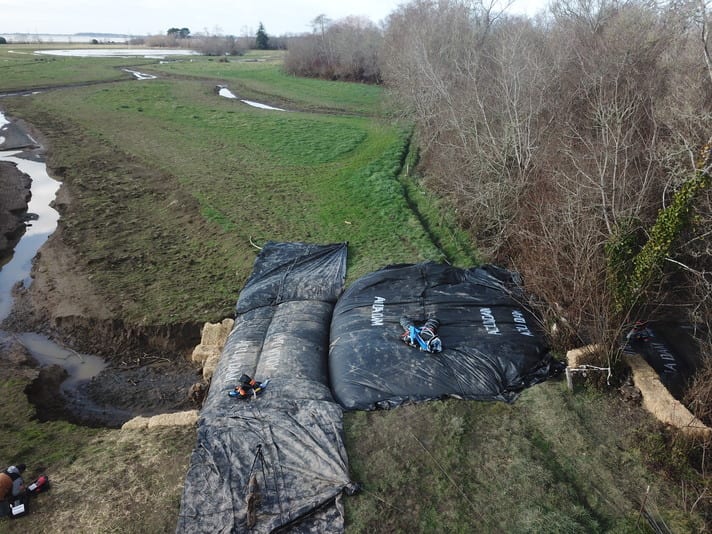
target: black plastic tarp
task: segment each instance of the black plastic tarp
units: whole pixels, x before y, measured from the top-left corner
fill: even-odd
[[[331,326],[331,346],[329,360],[331,387],[337,400],[347,409],[391,408],[405,402],[414,402],[451,396],[468,399],[513,401],[521,390],[549,377],[552,363],[546,340],[535,317],[523,303],[521,288],[515,275],[493,266],[464,269],[429,262],[419,264],[390,266],[365,276],[354,282],[340,298],[335,308]],[[438,333],[443,345],[442,352],[435,354],[421,351],[402,342],[400,319],[403,315],[421,322],[433,315],[441,322]]]
[[[328,331],[334,305],[343,288],[346,266],[346,244],[312,245],[300,243],[268,243],[257,257],[252,274],[238,300],[236,321],[226,343],[199,420],[197,443],[185,481],[177,532],[187,533],[270,532],[284,529],[290,532],[343,532],[343,514],[339,496],[350,485],[347,460],[342,437],[342,409],[334,401],[327,382]],[[243,372],[262,382],[270,377],[269,384],[257,399],[241,400],[228,396]]]
[[[660,376],[661,381],[676,399],[682,399],[695,371],[700,366],[700,348],[694,334],[697,329],[695,325],[665,321],[638,322],[626,337],[625,352],[641,354]]]

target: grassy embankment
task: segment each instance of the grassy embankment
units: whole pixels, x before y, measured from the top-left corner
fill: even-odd
[[[457,231],[442,225],[447,219],[411,179],[405,189],[396,179],[408,145],[408,132],[370,117],[378,114],[379,88],[301,80],[282,75],[271,63],[221,62],[202,59],[154,67],[179,76],[147,82],[112,83],[0,102],[6,110],[35,124],[52,142],[50,161],[72,193],[73,202],[63,215],[65,238],[96,285],[126,320],[153,322],[218,319],[230,313],[238,292],[248,275],[256,252],[249,240],[349,241],[349,280],[387,264],[442,258],[434,239],[455,263],[468,266],[473,256]],[[364,485],[363,494],[345,500],[349,531],[638,532],[643,523],[637,515],[649,484],[647,506],[673,524],[687,521],[677,488],[646,468],[636,447],[636,428],[645,427],[646,416],[610,397],[587,392],[571,397],[557,381],[532,388],[516,403],[435,402],[386,412],[346,414],[345,427],[353,477]],[[151,532],[171,531],[175,523],[182,479],[193,442],[193,429],[137,434],[28,421],[31,410],[21,393],[23,382],[2,376],[0,410],[18,415],[3,424],[0,458],[46,467],[56,487],[38,501],[35,514],[13,525],[0,523],[0,530]],[[213,85],[224,82],[240,96],[311,113],[266,112],[215,95]],[[414,215],[412,205],[420,205],[421,216]]]

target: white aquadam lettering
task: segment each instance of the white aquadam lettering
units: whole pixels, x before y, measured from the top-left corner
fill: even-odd
[[[486,330],[488,335],[501,335],[501,333],[497,326],[494,316],[490,308],[480,308],[480,312],[482,320],[483,325]]]
[[[657,350],[661,359],[664,363],[664,373],[673,374],[678,372],[678,368],[677,364],[676,359],[665,345],[661,343],[657,342],[652,342],[651,345],[655,350]]]
[[[514,325],[518,332],[522,335],[533,337],[533,334],[526,323],[526,320],[523,314],[520,310],[512,310],[512,314]]]
[[[374,302],[372,306],[371,317],[371,326],[383,326],[384,314],[383,312],[384,308],[385,298],[377,296],[374,297]]]

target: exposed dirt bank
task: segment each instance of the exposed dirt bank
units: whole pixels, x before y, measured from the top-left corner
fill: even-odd
[[[35,370],[36,375],[26,392],[36,407],[39,419],[65,419],[96,425],[120,426],[125,421],[137,415],[149,415],[192,407],[188,397],[190,386],[199,380],[199,366],[189,361],[189,353],[200,340],[200,323],[147,325],[127,324],[119,314],[119,307],[111,296],[102,295],[93,284],[91,271],[74,260],[75,253],[63,240],[62,221],[59,227],[42,247],[35,259],[32,270],[32,284],[28,288],[17,286],[12,314],[0,325],[0,329],[9,332],[39,332],[77,351],[103,356],[110,365],[96,378],[72,391],[61,393],[59,387],[63,378],[62,372],[56,369]],[[28,177],[14,169],[14,165],[0,165],[0,207],[6,206],[5,212],[16,213],[26,206]],[[33,365],[26,350],[9,338],[0,344],[0,360],[14,372],[26,374]],[[62,186],[54,205],[64,218],[82,217],[73,211],[72,200],[67,188]],[[39,132],[23,125],[45,148],[46,142]],[[8,227],[19,223],[8,220]]]
[[[14,164],[7,162],[0,162],[0,262],[10,254],[24,232],[27,209],[30,196],[30,188],[31,182],[30,177],[19,171]]]
[[[197,344],[194,333],[200,329],[191,325],[172,325],[152,326],[126,325],[121,319],[111,315],[111,306],[96,294],[86,274],[78,272],[71,261],[71,251],[63,246],[60,230],[43,246],[34,264],[32,286],[16,290],[14,311],[3,324],[2,329],[12,332],[40,332],[78,351],[103,356],[110,365],[95,378],[74,390],[60,392],[59,387],[64,377],[58,370],[42,370],[25,391],[36,408],[39,420],[64,419],[83,424],[117,427],[132,418],[194,407],[188,397],[190,387],[199,379],[200,367],[187,360],[188,349]],[[9,352],[24,366],[28,365],[22,354],[29,356],[22,348],[11,345]]]
[[[29,288],[19,287],[15,293],[15,302],[12,315],[3,323],[3,328],[12,331],[29,331],[42,333],[54,338],[59,338],[65,344],[79,351],[99,355],[117,364],[148,354],[177,360],[184,359],[200,339],[200,323],[187,323],[156,325],[127,324],[119,315],[118,306],[100,295],[93,284],[91,273],[83,270],[73,259],[73,252],[63,241],[63,231],[61,225],[42,247],[35,259],[32,270],[32,283]],[[62,187],[57,198],[64,196]]]
[[[188,392],[193,384],[200,379],[194,366],[186,362],[147,356],[119,364],[112,364],[97,377],[81,384],[75,389],[68,389],[62,385],[68,373],[58,365],[39,367],[27,349],[16,340],[10,338],[0,342],[0,366],[3,370],[1,378],[22,379],[29,382],[24,391],[30,401],[35,407],[35,416],[39,421],[56,420],[67,420],[73,423],[94,426],[120,427],[123,423],[137,416],[150,416],[167,412],[180,411],[196,407],[189,399]]]

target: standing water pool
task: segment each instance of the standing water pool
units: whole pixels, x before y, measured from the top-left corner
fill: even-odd
[[[58,212],[52,207],[52,203],[61,184],[49,176],[44,161],[32,149],[3,151],[2,147],[5,141],[4,131],[11,125],[0,112],[0,161],[14,163],[21,172],[31,176],[31,199],[28,205],[27,229],[14,249],[10,260],[0,267],[0,324],[11,314],[13,303],[13,289],[18,283],[25,287],[30,286],[32,262],[38,251],[56,229],[59,217]],[[59,365],[67,371],[68,377],[62,384],[62,391],[66,392],[76,389],[81,382],[88,380],[99,374],[107,365],[105,361],[95,356],[81,354],[58,345],[45,336],[34,333],[22,333],[12,334],[0,330],[0,342],[12,338],[24,346],[40,366]]]

